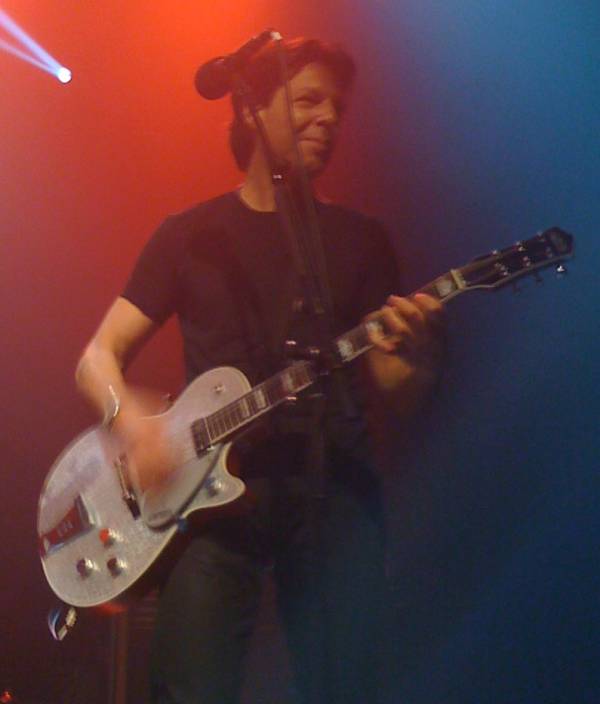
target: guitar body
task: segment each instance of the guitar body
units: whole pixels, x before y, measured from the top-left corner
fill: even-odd
[[[211,414],[243,395],[250,389],[247,379],[237,369],[222,367],[210,371],[197,378],[161,418],[167,427],[168,438],[178,449],[183,460],[160,491],[143,493],[135,491],[135,476],[114,436],[100,426],[86,431],[68,446],[53,465],[45,481],[39,501],[37,526],[43,570],[52,589],[63,602],[81,607],[97,606],[122,598],[148,571],[178,530],[178,521],[196,511],[219,507],[234,501],[246,490],[243,482],[229,473],[226,466],[230,443],[216,445],[198,456],[195,450],[190,425],[201,416]]]
[[[160,417],[168,445],[178,459],[166,482],[158,488],[140,492],[135,471],[115,437],[102,428],[91,429],[79,437],[62,453],[47,477],[38,503],[38,534],[42,565],[51,588],[64,601],[75,606],[96,606],[115,600],[140,582],[178,530],[179,522],[193,512],[223,506],[236,500],[245,491],[243,482],[229,473],[226,466],[231,437],[242,428],[313,384],[323,370],[309,360],[296,362],[251,389],[246,377],[236,369],[221,366],[200,376],[184,392],[171,409]],[[555,264],[563,272],[563,262],[573,254],[573,237],[558,228],[552,228],[528,240],[478,258],[435,279],[419,291],[445,302],[468,290],[495,290],[518,278]],[[335,366],[349,363],[372,347],[372,334],[386,336],[385,324],[372,318],[335,339],[326,357]]]

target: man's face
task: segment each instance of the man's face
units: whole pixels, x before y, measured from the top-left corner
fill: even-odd
[[[291,79],[290,83],[295,127],[301,153],[309,176],[315,176],[323,170],[328,162],[335,144],[340,119],[344,109],[346,96],[331,70],[325,65],[318,63],[310,63],[305,66]],[[287,113],[285,91],[284,87],[279,87],[274,94],[270,103],[259,111],[270,139],[276,159],[293,167],[296,163],[295,151]]]

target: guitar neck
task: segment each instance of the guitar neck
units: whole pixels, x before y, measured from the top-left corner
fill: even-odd
[[[460,268],[450,270],[411,294],[424,293],[441,302],[445,302],[468,290],[481,289],[497,289],[520,277],[565,260],[572,255],[572,236],[557,228],[552,228],[530,239],[480,257]],[[224,441],[234,433],[313,384],[320,374],[314,362],[300,360],[253,388],[246,394],[215,412],[192,423],[192,429],[196,450],[201,453],[216,443]],[[372,348],[370,333],[374,330],[379,334],[385,335],[385,328],[379,319],[375,318],[357,326],[334,340],[333,351],[336,363],[348,363]]]
[[[236,432],[313,384],[319,375],[318,371],[314,363],[309,361],[301,361],[293,364],[254,387],[246,394],[215,412],[196,421],[192,427],[196,449],[202,452],[216,443],[224,441]],[[360,324],[334,340],[334,353],[340,362],[347,364],[373,347],[369,335],[371,328],[382,328],[377,319]],[[442,301],[447,299],[459,292],[461,279],[454,272],[450,272],[417,291],[427,293]]]

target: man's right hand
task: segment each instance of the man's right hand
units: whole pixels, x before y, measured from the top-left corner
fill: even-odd
[[[159,488],[167,482],[170,475],[179,463],[176,450],[169,437],[167,425],[164,414],[155,415],[157,409],[147,401],[148,394],[128,391],[126,399],[121,399],[121,407],[111,426],[110,432],[117,436],[128,459],[128,464],[132,471],[132,479],[137,488],[143,492],[149,489]]]

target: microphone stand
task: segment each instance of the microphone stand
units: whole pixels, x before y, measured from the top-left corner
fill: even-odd
[[[276,203],[284,233],[288,241],[297,274],[312,315],[317,346],[298,351],[293,340],[285,344],[294,358],[307,358],[323,365],[333,338],[333,307],[317,213],[308,176],[303,161],[295,129],[285,51],[278,40],[277,44],[283,84],[285,88],[288,117],[294,141],[303,211],[302,216],[298,210],[281,164],[277,163],[252,90],[240,73],[235,77],[234,90],[248,108],[256,126],[270,170]],[[323,434],[323,424],[327,402],[326,394],[322,383],[318,383],[315,392],[311,394],[312,410],[307,457],[307,474],[310,485],[309,510],[310,560],[309,571],[312,593],[316,595],[316,606],[309,625],[315,638],[309,653],[311,678],[309,700],[311,704],[322,704],[329,699],[325,667],[330,653],[329,640],[325,622],[327,604],[321,578],[323,570],[322,537],[322,516],[327,495],[325,464],[325,440]]]

